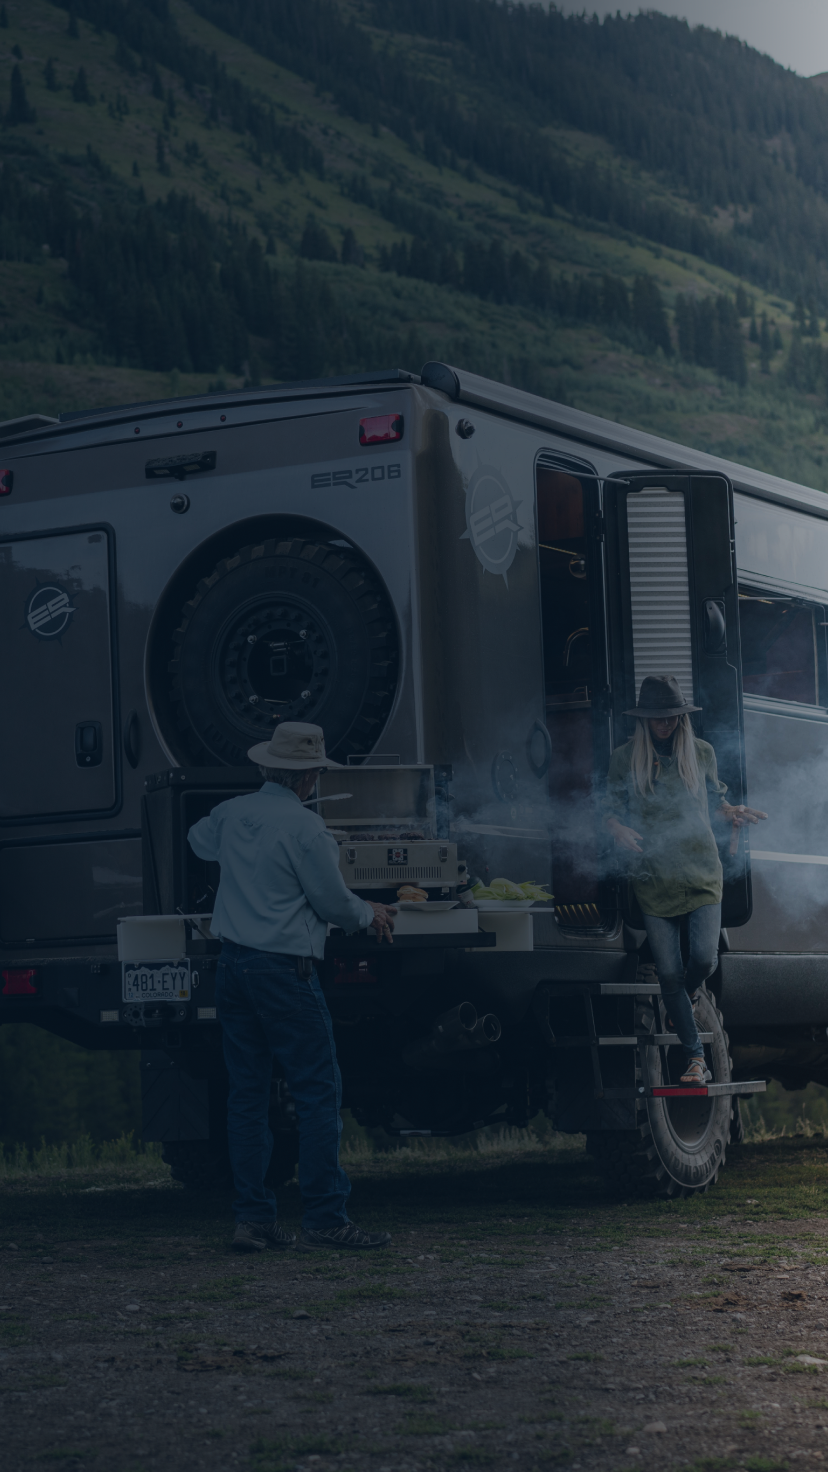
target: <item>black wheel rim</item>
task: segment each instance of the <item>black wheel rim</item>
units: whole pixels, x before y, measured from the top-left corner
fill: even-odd
[[[336,675],[336,645],[327,625],[318,612],[300,598],[266,595],[244,601],[228,618],[215,643],[210,673],[212,691],[226,718],[252,740],[268,738],[272,734],[275,719],[313,721],[329,695]]]

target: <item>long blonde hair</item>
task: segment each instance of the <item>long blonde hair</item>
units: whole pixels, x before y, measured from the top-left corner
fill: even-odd
[[[657,756],[652,739],[648,719],[639,717],[636,722],[631,763],[633,786],[642,796],[654,793],[653,781]],[[673,737],[673,754],[676,758],[679,774],[688,792],[694,795],[698,793],[701,780],[693,731],[689,716],[685,714],[680,716]]]

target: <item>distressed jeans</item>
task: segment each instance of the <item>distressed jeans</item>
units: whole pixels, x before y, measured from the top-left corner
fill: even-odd
[[[224,1055],[229,1075],[228,1140],[236,1194],[232,1207],[237,1220],[271,1224],[277,1213],[275,1194],[264,1183],[274,1144],[268,1117],[273,1062],[278,1060],[296,1106],[300,1133],[299,1182],[303,1200],[303,1226],[316,1231],[347,1223],[346,1203],[351,1185],[339,1162],[341,1083],[330,1016],[315,970],[309,978],[298,977],[293,957],[258,951],[225,940],[217,968],[216,983],[217,1014],[223,1030]]]
[[[661,994],[688,1059],[705,1055],[699,1038],[690,998],[715,971],[718,964],[718,948],[721,925],[721,904],[701,906],[687,915],[689,948],[686,971],[681,952],[681,923],[684,916],[660,917],[644,914],[647,936],[660,981]]]

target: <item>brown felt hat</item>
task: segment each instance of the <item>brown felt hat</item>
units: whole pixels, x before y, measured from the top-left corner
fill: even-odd
[[[636,709],[624,711],[625,715],[633,716],[643,719],[663,719],[698,711],[702,708],[687,702],[675,676],[648,676],[641,682]]]

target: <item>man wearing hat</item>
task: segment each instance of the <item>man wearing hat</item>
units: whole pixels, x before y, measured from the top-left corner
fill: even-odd
[[[614,751],[610,763],[605,804],[606,825],[620,849],[638,857],[632,862],[632,886],[642,912],[662,994],[688,1061],[680,1082],[698,1086],[709,1078],[690,999],[718,967],[723,873],[710,816],[732,823],[734,840],[739,828],[768,817],[764,812],[724,802],[726,786],[718,780],[716,756],[712,745],[695,737],[689,715],[701,708],[687,702],[674,675],[643,678],[636,707],[624,714],[637,718],[634,737]],[[687,917],[689,951],[686,970],[681,951],[681,923]]]
[[[350,1222],[345,1208],[351,1186],[339,1163],[341,1085],[330,1016],[313,964],[323,956],[328,922],[351,933],[370,926],[391,943],[395,910],[361,900],[346,887],[339,870],[337,844],[320,816],[303,805],[322,770],[340,765],[326,757],[322,728],[307,723],[287,722],[278,725],[270,742],[257,744],[247,753],[265,780],[260,791],[222,803],[189,830],[188,841],[199,858],[220,863],[221,877],[210,928],[224,941],[216,975],[217,1013],[223,1029],[224,1053],[229,1075],[228,1139],[236,1192],[234,1249],[244,1251],[294,1247],[296,1239],[276,1222],[276,1198],[264,1182],[274,1144],[267,1120],[273,1061],[279,1062],[296,1105],[300,1134],[299,1179],[304,1209],[300,1247],[362,1249],[383,1246],[391,1239],[387,1233],[366,1233]]]

